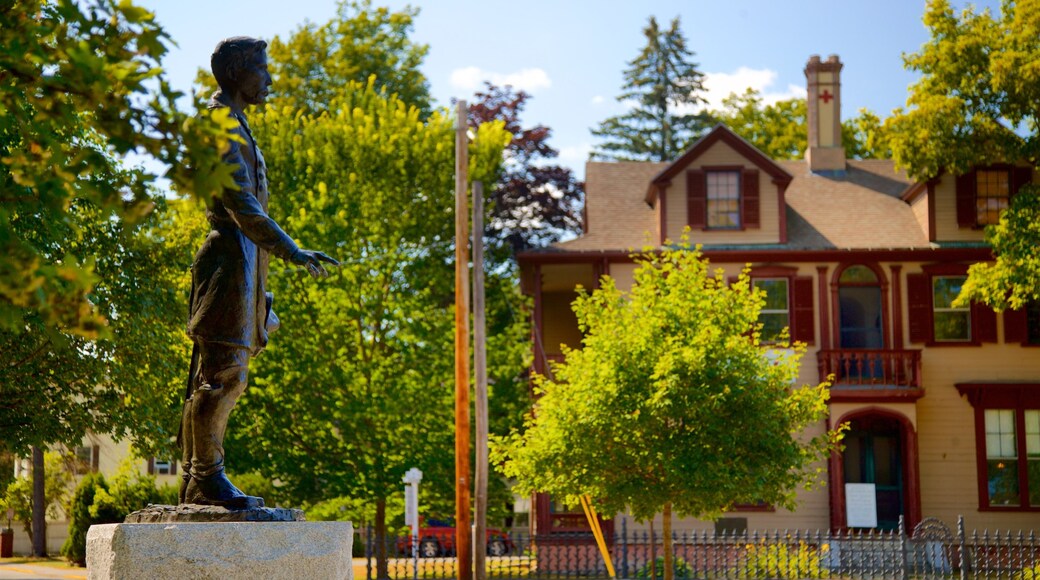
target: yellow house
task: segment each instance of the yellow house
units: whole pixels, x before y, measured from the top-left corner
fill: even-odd
[[[685,227],[713,265],[735,276],[749,263],[753,282],[768,293],[762,320],[767,329],[789,326],[793,338],[809,345],[798,380],[813,385],[834,374],[827,427],[849,422],[844,451],[827,462],[827,487],[802,494],[799,509],[789,512],[762,505],[737,507],[731,515],[751,529],[841,529],[866,526],[850,514],[874,509],[877,529],[892,529],[902,515],[910,528],[926,517],[937,517],[953,527],[961,514],[970,528],[1037,529],[1040,522],[1040,348],[1040,306],[1000,314],[980,305],[955,309],[952,304],[972,263],[993,259],[981,228],[994,222],[1018,188],[1034,179],[1030,166],[984,166],[962,176],[946,174],[925,183],[913,182],[889,160],[847,160],[840,136],[841,62],[835,55],[823,60],[815,55],[806,63],[809,145],[804,161],[773,161],[724,126],[718,126],[672,163],[627,162],[587,164],[585,233],[576,239],[519,255],[524,291],[533,297],[534,370],[543,374],[561,355],[561,343],[578,348],[581,338],[571,306],[577,284],[595,288],[601,275],[610,274],[622,289],[632,286],[631,250],[679,239]],[[581,528],[582,515],[557,512],[549,497],[536,496],[531,517],[538,534]],[[678,524],[688,529],[706,529],[712,523],[689,521]]]
[[[89,432],[76,448],[68,449],[70,458],[66,465],[72,478],[67,491],[69,500],[82,477],[91,472],[102,473],[109,482],[120,469],[121,464],[131,456],[130,442],[125,439],[117,442],[107,435],[97,435]],[[168,485],[177,486],[181,483],[178,474],[179,467],[176,461],[150,458],[134,460],[135,467],[143,474],[154,475],[158,486]],[[67,514],[61,511],[58,518],[48,518],[46,533],[48,554],[58,555],[63,544],[68,535],[69,522]],[[18,554],[31,554],[32,548],[30,540],[19,523],[15,521],[12,526],[14,533],[13,553]],[[14,472],[15,477],[31,478],[31,459],[21,458],[15,461]],[[2,524],[6,526],[6,519]]]

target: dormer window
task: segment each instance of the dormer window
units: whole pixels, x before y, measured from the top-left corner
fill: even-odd
[[[958,225],[963,228],[980,228],[998,223],[1000,214],[1009,207],[1011,199],[1022,186],[1032,181],[1032,168],[998,164],[979,168],[956,177],[956,209]]]
[[[1000,213],[1008,208],[1010,199],[1010,172],[1005,169],[989,169],[976,171],[976,225],[981,226],[995,224],[999,222]]]
[[[741,228],[740,171],[706,171],[707,228],[718,229]]]
[[[738,166],[716,166],[687,170],[686,175],[688,223],[692,229],[709,230],[734,230],[757,229],[761,227],[759,180],[759,170]]]

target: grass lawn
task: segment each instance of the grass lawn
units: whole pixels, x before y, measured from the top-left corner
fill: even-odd
[[[71,565],[65,560],[61,558],[50,557],[46,558],[38,558],[17,556],[10,558],[0,558],[0,564],[27,564],[51,567],[60,569],[77,570],[84,570],[86,569]]]

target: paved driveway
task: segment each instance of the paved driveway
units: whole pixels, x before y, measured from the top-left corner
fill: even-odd
[[[16,564],[8,564],[0,561],[0,580],[76,579],[83,580],[87,579],[87,572],[85,568],[81,568],[68,570],[54,567],[20,563]]]

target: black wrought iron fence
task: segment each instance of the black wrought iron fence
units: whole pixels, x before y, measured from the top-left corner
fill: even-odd
[[[977,531],[966,534],[962,518],[954,531],[936,519],[926,519],[908,534],[901,524],[897,530],[860,532],[796,531],[749,532],[745,533],[673,532],[673,563],[676,580],[711,579],[755,579],[862,578],[919,579],[936,578],[1040,580],[1040,541],[1035,530],[1014,532]],[[591,533],[531,536],[523,533],[495,533],[488,542],[487,577],[497,579],[609,578],[606,564]],[[415,578],[444,579],[457,577],[453,546],[434,537],[420,538],[417,558],[410,538],[394,538],[387,543],[389,558],[385,578],[400,580]],[[664,539],[657,533],[628,531],[624,521],[606,541],[618,579],[659,579],[664,577]],[[371,534],[362,539],[366,545],[366,580],[379,580]]]

